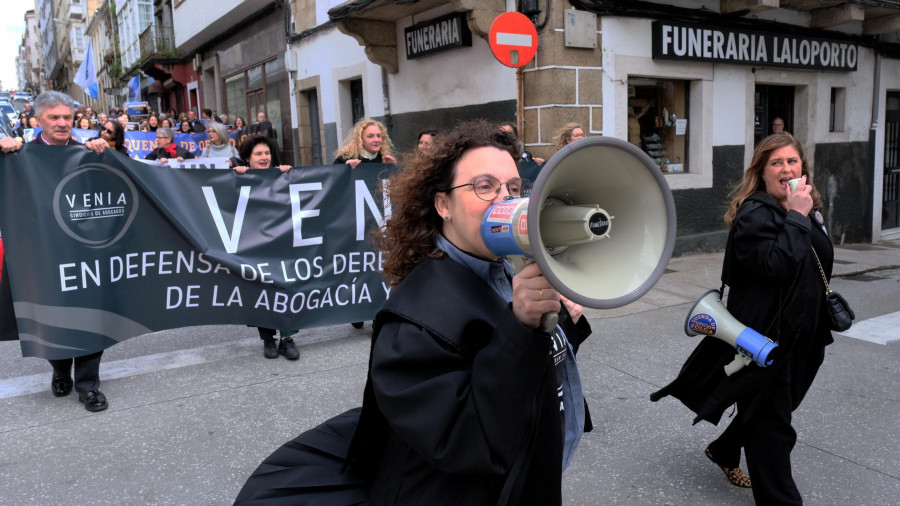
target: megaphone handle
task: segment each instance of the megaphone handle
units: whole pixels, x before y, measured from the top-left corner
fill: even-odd
[[[552,333],[558,323],[558,313],[549,312],[543,314],[540,321],[540,328],[546,332]]]
[[[540,321],[540,328],[546,332],[550,333],[554,330],[558,323],[558,313],[549,312],[543,314]],[[521,255],[510,255],[507,257],[516,273],[520,272],[526,266],[534,262],[532,258]]]
[[[726,376],[730,376],[737,372],[752,362],[752,359],[741,354],[737,353],[732,361],[728,364],[724,366],[724,369]]]

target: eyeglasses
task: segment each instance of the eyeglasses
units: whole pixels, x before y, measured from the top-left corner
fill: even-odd
[[[105,127],[104,126],[101,130],[101,132],[106,133],[112,135],[114,135],[114,131],[109,129]]]
[[[529,180],[520,178],[513,178],[502,184],[497,178],[490,176],[478,176],[472,182],[455,186],[443,191],[448,193],[455,189],[471,185],[477,197],[485,201],[493,201],[500,193],[502,186],[506,185],[508,193],[514,197],[525,197],[529,196],[532,188],[532,184]]]
[[[573,139],[577,139],[584,138],[586,134],[582,133],[573,133],[569,136]]]

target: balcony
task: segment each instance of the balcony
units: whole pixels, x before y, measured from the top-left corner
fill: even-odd
[[[68,5],[68,19],[73,20],[77,20],[81,21],[85,20],[85,6],[81,3],[77,3],[70,1]]]
[[[174,39],[172,26],[158,25],[151,25],[141,33],[139,37],[140,57],[141,63],[153,58],[170,59],[180,58],[180,54],[176,49],[174,43]]]

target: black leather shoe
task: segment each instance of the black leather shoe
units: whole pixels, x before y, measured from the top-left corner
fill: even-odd
[[[364,325],[364,322],[352,322],[351,324],[353,328],[357,329],[361,329]]]
[[[71,393],[73,386],[73,380],[67,377],[61,378],[54,373],[51,382],[51,391],[55,397],[65,397]]]
[[[107,400],[104,394],[98,391],[89,391],[87,392],[79,392],[79,401],[85,404],[85,409],[93,412],[105,410],[108,406]]]

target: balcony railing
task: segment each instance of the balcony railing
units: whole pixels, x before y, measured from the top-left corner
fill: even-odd
[[[176,58],[180,56],[175,46],[172,26],[156,25],[151,25],[140,34],[139,38],[141,62],[151,58]]]

